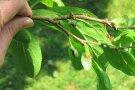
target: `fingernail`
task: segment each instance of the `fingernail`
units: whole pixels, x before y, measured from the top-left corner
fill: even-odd
[[[33,20],[30,18],[26,18],[28,19],[24,21],[24,26],[23,24],[24,28],[32,27],[34,24]]]

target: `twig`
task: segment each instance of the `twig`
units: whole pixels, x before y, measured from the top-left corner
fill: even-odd
[[[84,44],[88,42],[80,38],[69,32],[67,31],[69,30],[67,30],[63,27],[60,25],[61,24],[55,21],[50,19],[49,21],[48,19],[48,22],[54,25],[60,29],[62,31],[67,34],[67,35],[72,37],[78,41],[82,44]]]
[[[93,45],[97,44],[99,43],[89,42],[78,37],[67,30],[59,23],[53,20],[54,19],[47,18],[43,17],[45,18],[41,17],[40,18],[34,17],[32,17],[32,19],[39,20],[47,21],[57,27],[63,32],[67,34],[69,36],[70,36],[80,42],[82,45],[87,44],[95,44]]]
[[[75,19],[82,19],[86,20],[93,21],[105,24],[106,25],[116,29],[133,29],[134,31],[135,27],[131,26],[116,26],[113,22],[108,20],[109,19],[101,19],[90,17],[87,15],[76,15],[72,13],[71,14],[57,17],[53,18],[50,19],[55,20],[62,20]],[[46,20],[51,18],[41,17],[31,17],[38,20]]]
[[[134,30],[135,28],[135,27],[131,26],[114,26],[118,29],[127,29]]]
[[[133,46],[121,47],[114,46],[110,46],[103,44],[101,44],[102,47],[107,48],[107,47],[112,49],[123,50],[124,49],[135,48],[134,44]]]
[[[115,49],[124,49],[135,48],[135,46],[129,46],[125,47],[118,47]]]
[[[71,13],[71,14],[60,17],[54,18],[54,20],[64,20],[71,19],[75,19],[79,18],[77,19],[82,19],[86,20],[99,22],[107,25],[112,26],[113,25],[112,22],[108,21],[110,20],[105,19],[101,19],[90,17],[87,15],[75,15]]]

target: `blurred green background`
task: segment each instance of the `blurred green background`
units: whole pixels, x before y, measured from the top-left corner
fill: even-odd
[[[42,68],[38,76],[34,78],[31,78],[27,77],[20,72],[15,69],[14,64],[10,55],[7,54],[7,56],[4,64],[0,69],[0,90],[96,90],[96,78],[97,78],[93,70],[87,71],[83,70],[79,71],[74,70],[68,57],[68,40],[67,40],[65,35],[56,31],[52,30],[49,29],[45,27],[45,28],[38,30],[34,31],[34,34],[39,36],[40,43],[42,48],[43,56],[43,61]],[[135,8],[134,3],[135,5],[135,0],[63,0],[64,4],[68,6],[74,6],[83,8],[87,9],[98,16],[100,18],[108,18],[110,19],[122,16],[127,15],[131,17],[134,17],[135,13]],[[135,77],[130,77],[115,69],[110,66],[107,69],[107,73],[108,73],[111,80],[113,90],[135,90]]]

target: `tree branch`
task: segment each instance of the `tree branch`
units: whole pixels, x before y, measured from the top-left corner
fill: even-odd
[[[36,16],[30,17],[35,20],[39,20],[46,21],[52,24],[58,28],[63,32],[69,36],[73,38],[79,42],[83,45],[85,44],[92,45],[96,45],[101,46],[106,48],[107,47],[114,49],[120,49],[118,50],[129,48],[135,48],[135,46],[123,47],[108,46],[105,44],[103,44],[95,42],[89,42],[78,37],[70,32],[68,32],[70,31],[66,29],[58,22],[55,20],[61,20],[76,19],[82,19],[86,20],[93,21],[105,24],[106,25],[110,26],[114,28],[121,29],[135,29],[135,27],[125,26],[117,26],[115,25],[110,21],[106,19],[99,19],[90,17],[86,15],[78,15],[71,14],[63,16],[53,18],[41,17]]]
[[[50,19],[55,20],[62,20],[75,19],[82,19],[86,20],[93,21],[105,24],[106,25],[116,29],[130,29],[134,30],[135,28],[135,27],[131,26],[119,26],[115,25],[112,21],[110,21],[107,19],[101,19],[90,17],[87,15],[76,15],[72,13],[71,14],[58,17],[52,18]],[[45,22],[48,18],[49,19],[51,18],[42,17],[31,17],[34,19],[41,20],[45,20]]]
[[[107,48],[115,49],[120,50],[132,48],[135,48],[135,45],[124,47],[111,46],[105,45],[106,44],[101,44],[102,47]]]
[[[38,18],[40,17],[36,18],[38,17],[32,17],[32,19],[39,20],[47,21],[52,24],[58,28],[63,32],[66,34],[68,35],[66,36],[70,36],[81,43],[82,45],[87,44],[93,44],[91,45],[95,44],[93,45],[99,44],[94,42],[89,42],[78,37],[70,32],[68,31],[70,30],[67,30],[59,23],[55,21],[53,20],[55,19],[53,19],[42,17]]]

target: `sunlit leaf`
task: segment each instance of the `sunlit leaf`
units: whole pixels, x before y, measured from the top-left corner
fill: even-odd
[[[128,22],[128,16],[122,16],[124,17],[119,17],[112,20],[112,22],[116,25],[118,25],[127,26]]]
[[[17,69],[21,70],[23,72],[27,75],[31,77],[33,77],[37,75],[39,71],[41,66],[41,62],[42,58],[41,51],[38,41],[37,41],[32,34],[25,30],[23,30],[19,32],[14,38],[10,46],[10,51],[12,56],[13,54],[13,57],[15,64],[17,67]]]
[[[64,6],[64,2],[63,4],[62,0],[52,0],[56,3],[58,3],[56,4],[60,7],[63,7]]]
[[[40,2],[47,6],[51,8],[53,7],[53,0],[40,0]]]

